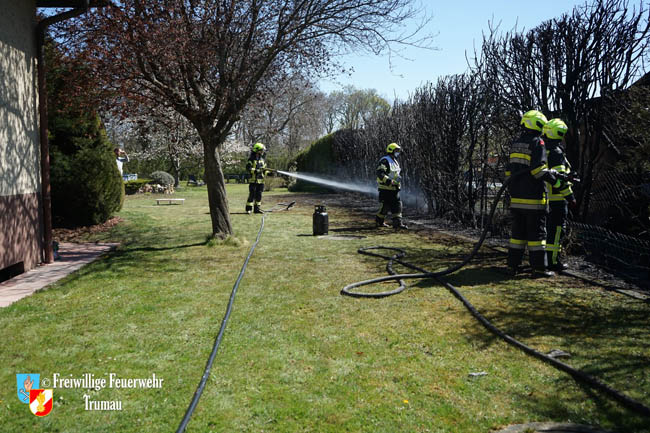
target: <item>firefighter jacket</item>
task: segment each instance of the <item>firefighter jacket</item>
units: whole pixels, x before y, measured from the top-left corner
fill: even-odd
[[[379,189],[399,191],[401,187],[401,170],[398,162],[394,159],[393,155],[388,154],[382,157],[379,162],[379,165],[376,171],[378,187]]]
[[[545,182],[548,182],[555,186],[559,186],[558,181],[553,171],[548,168],[546,151],[544,142],[535,131],[527,131],[512,142],[509,157],[509,161],[506,167],[506,178],[521,172],[509,184],[509,191],[511,198],[510,208],[536,212],[541,211],[545,212],[548,208],[548,200]]]
[[[571,172],[571,168],[570,164],[566,158],[563,150],[560,144],[561,140],[547,139],[545,141],[548,165],[550,169],[569,175]],[[566,182],[557,188],[548,183],[547,186],[549,193],[549,202],[574,201],[573,193],[570,182]]]
[[[263,156],[253,152],[252,151],[247,162],[246,167],[247,172],[250,174],[250,178],[249,183],[254,183],[263,184],[266,171],[266,163]]]

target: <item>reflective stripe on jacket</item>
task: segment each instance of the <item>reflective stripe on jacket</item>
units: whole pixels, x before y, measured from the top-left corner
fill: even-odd
[[[548,202],[545,181],[556,183],[556,179],[548,167],[544,142],[536,132],[525,132],[511,143],[508,163],[506,169],[506,176],[524,171],[526,172],[517,176],[509,185],[509,191],[511,198],[510,208],[534,211],[546,211]]]
[[[264,178],[266,173],[264,169],[266,168],[266,163],[262,155],[258,157],[256,153],[251,153],[248,160],[246,165],[246,169],[250,175],[249,183],[264,183]],[[262,169],[261,174],[257,174],[256,171]]]
[[[568,174],[571,172],[571,166],[566,158],[562,148],[559,146],[560,140],[547,140],[547,158],[549,167],[558,172]],[[571,183],[565,183],[558,187],[554,187],[549,183],[546,184],[549,192],[549,201],[573,201],[573,192],[571,187]]]
[[[386,155],[380,159],[376,173],[377,177],[378,188],[388,190],[400,190],[401,175],[400,177],[401,169],[398,162],[390,155]],[[397,183],[392,185],[391,180],[395,181]]]

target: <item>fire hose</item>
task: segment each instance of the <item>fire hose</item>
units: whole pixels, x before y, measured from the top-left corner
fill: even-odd
[[[614,389],[593,376],[576,369],[548,355],[542,353],[524,344],[500,330],[481,314],[460,292],[457,288],[440,278],[453,273],[468,264],[477,253],[485,240],[490,225],[487,224],[471,252],[459,263],[441,271],[431,272],[401,260],[406,254],[404,250],[398,248],[378,246],[359,248],[358,253],[366,255],[380,257],[388,260],[386,268],[390,275],[353,283],[346,286],[341,290],[341,295],[360,298],[381,298],[397,294],[405,290],[406,286],[404,279],[432,279],[445,286],[486,329],[509,344],[540,360],[549,364],[556,369],[563,371],[579,381],[602,393],[627,408],[639,414],[650,417],[650,407]],[[393,290],[374,293],[363,293],[351,291],[352,289],[386,281],[395,281],[399,282],[399,287]],[[498,204],[503,193],[508,184],[517,176],[527,171],[515,173],[504,182],[493,201],[488,221],[492,221]],[[420,273],[398,274],[391,268],[395,262]],[[388,256],[368,251],[370,250],[388,250],[397,251],[392,256]]]
[[[231,313],[237,290],[246,270],[249,261],[254,251],[260,240],[264,228],[265,218],[266,215],[262,215],[260,226],[256,239],[251,248],[245,260],[231,292],[230,298],[217,336],[200,381],[198,386],[179,426],[176,433],[183,433],[186,428],[202,394],[210,374],[211,368],[215,358]],[[295,201],[288,203],[279,203],[267,212],[269,213],[282,210],[284,211],[288,210],[295,205]],[[287,206],[282,209],[275,209],[278,205]]]

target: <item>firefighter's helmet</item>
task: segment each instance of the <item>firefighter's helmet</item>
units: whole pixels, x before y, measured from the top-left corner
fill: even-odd
[[[550,120],[544,125],[543,130],[543,134],[550,139],[562,140],[568,130],[568,128],[564,121],[558,118],[555,118]]]
[[[542,132],[544,126],[547,122],[547,118],[540,111],[534,110],[530,110],[525,113],[522,117],[520,124],[524,126],[525,128]]]
[[[400,151],[401,149],[401,148],[397,143],[393,142],[388,145],[386,149],[386,152],[390,154],[394,153],[396,151]]]
[[[258,142],[253,145],[253,152],[258,152],[267,150],[264,144]]]

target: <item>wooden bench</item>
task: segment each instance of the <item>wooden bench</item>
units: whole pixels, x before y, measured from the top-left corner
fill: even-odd
[[[158,205],[162,202],[166,202],[171,205],[171,204],[178,203],[182,205],[183,204],[185,199],[183,198],[160,198],[156,199],[157,205]]]

